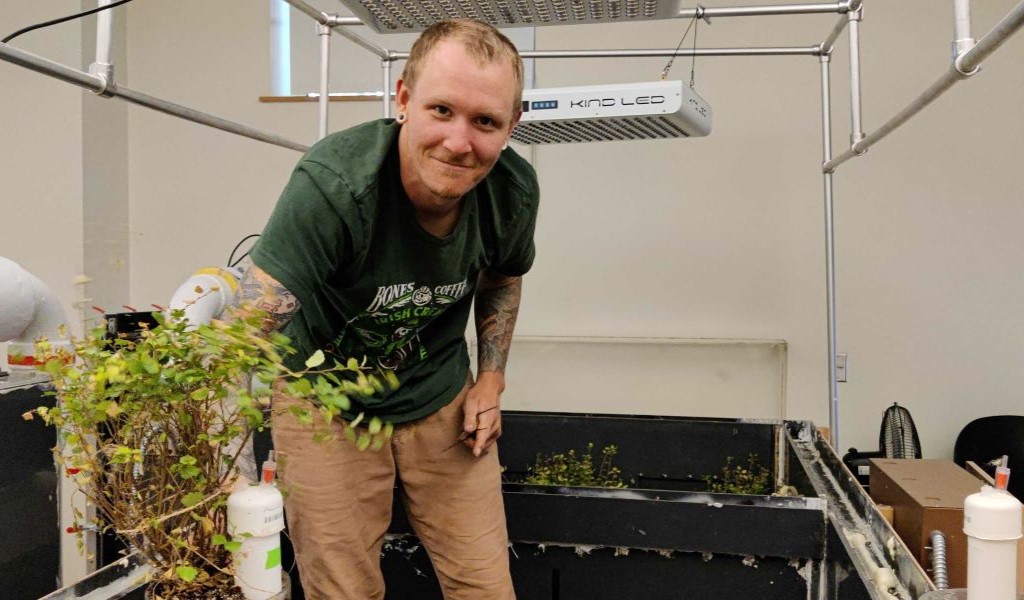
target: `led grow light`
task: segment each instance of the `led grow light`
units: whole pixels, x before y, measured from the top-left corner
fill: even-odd
[[[621,140],[640,140],[706,136],[711,132],[712,108],[688,86],[679,81],[658,81],[656,82],[524,90],[522,117],[512,136],[515,141],[530,144],[565,143]]]
[[[380,33],[395,33],[420,31],[437,21],[447,18],[472,18],[489,23],[496,27],[523,27],[593,23],[620,22],[675,18],[680,10],[681,0],[341,0],[362,22]]]

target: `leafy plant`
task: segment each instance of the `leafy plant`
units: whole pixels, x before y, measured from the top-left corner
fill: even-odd
[[[168,598],[192,589],[225,590],[231,587],[231,553],[239,544],[226,536],[226,502],[243,450],[252,432],[268,426],[269,388],[250,393],[248,382],[251,374],[266,384],[283,381],[291,395],[309,400],[307,404],[288,409],[303,423],[309,424],[314,438],[326,442],[332,438],[326,425],[340,419],[345,435],[361,449],[381,447],[393,428],[375,418],[358,428],[362,415],[346,423],[341,415],[352,406],[350,398],[365,398],[397,386],[393,373],[376,374],[354,359],[327,365],[322,351],[315,353],[298,372],[285,368],[284,357],[295,352],[283,334],[264,335],[259,328],[261,314],[228,322],[215,321],[195,327],[186,324],[179,310],[167,318],[158,315],[158,327],[143,331],[139,339],[106,340],[102,327],[73,342],[70,349],[54,347],[42,339],[36,346],[43,370],[51,375],[58,402],[54,408],[41,407],[24,415],[27,420],[37,415],[59,431],[55,457],[98,513],[96,526],[114,531],[136,547],[154,567],[156,583]],[[84,514],[76,513],[80,550],[83,546],[82,527],[89,525]]]
[[[727,457],[726,465],[722,468],[720,477],[709,476],[706,479],[710,493],[723,493],[757,495],[764,495],[770,493],[770,471],[758,463],[758,456],[750,453],[746,466],[738,465],[733,465],[733,457]]]
[[[593,455],[594,444],[590,442],[585,451],[578,455],[573,448],[566,453],[554,453],[550,455],[538,454],[535,464],[529,468],[525,483],[539,485],[585,486],[589,487],[626,488],[619,468],[611,464],[619,449],[614,444],[602,448],[599,464],[595,467]]]

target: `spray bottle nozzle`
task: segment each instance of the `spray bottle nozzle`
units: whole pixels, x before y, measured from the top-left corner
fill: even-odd
[[[275,457],[275,450],[269,450],[267,459],[264,461],[262,469],[262,476],[261,483],[264,485],[271,485],[274,481],[277,468]]]
[[[1008,467],[1008,456],[1004,454],[995,470],[995,488],[1001,490],[1006,490],[1008,486],[1008,482],[1010,475],[1010,470]]]

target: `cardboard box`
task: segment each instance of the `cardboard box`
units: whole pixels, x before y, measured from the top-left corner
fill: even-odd
[[[921,565],[930,573],[930,533],[934,530],[942,531],[946,539],[949,588],[966,588],[967,539],[963,531],[963,504],[966,497],[980,490],[981,484],[978,479],[949,460],[939,459],[871,459],[870,482],[870,495],[875,502],[893,506],[893,527]]]

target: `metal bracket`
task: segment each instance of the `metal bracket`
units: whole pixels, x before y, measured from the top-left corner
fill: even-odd
[[[953,62],[953,66],[959,74],[965,78],[971,77],[981,71],[981,66],[979,65],[969,72],[965,71],[962,66],[962,59],[966,56],[967,52],[965,51],[956,56]]]
[[[116,86],[114,82],[114,66],[111,64],[93,62],[89,67],[88,72],[101,80],[101,87],[93,92],[103,97],[110,98],[115,96]]]
[[[704,21],[709,25],[711,25],[711,21],[710,17],[706,13],[706,8],[702,5],[698,4],[695,9],[696,11],[695,18],[700,19]]]

